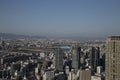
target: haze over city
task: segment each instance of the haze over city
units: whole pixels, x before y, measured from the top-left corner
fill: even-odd
[[[119,35],[120,33],[120,23],[119,25],[120,19],[120,1],[118,0],[80,0],[82,1],[78,0],[0,0],[0,32],[3,33],[10,33],[28,35],[38,35],[54,37],[105,37],[111,35]]]
[[[120,80],[120,0],[0,0],[0,80]]]

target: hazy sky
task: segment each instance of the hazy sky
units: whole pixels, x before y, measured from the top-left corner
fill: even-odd
[[[25,34],[36,35],[44,35],[63,36],[87,36],[91,37],[95,36],[99,36],[120,35],[120,0],[0,0],[0,32],[9,33]]]

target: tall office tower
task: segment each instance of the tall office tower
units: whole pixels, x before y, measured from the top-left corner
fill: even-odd
[[[64,53],[62,49],[58,47],[53,49],[56,51],[55,52],[55,68],[58,70],[63,70],[63,61]]]
[[[106,68],[106,80],[120,80],[120,36],[112,36],[108,38],[107,37],[106,44],[107,48],[106,57],[105,70]]]
[[[94,74],[95,71],[96,73],[97,67],[98,65],[99,67],[100,63],[100,52],[99,47],[95,48],[96,47],[92,47],[90,53],[90,59],[91,61],[90,62],[91,68]]]
[[[79,68],[80,70],[80,56],[81,48],[76,45],[73,45],[72,48],[72,68],[74,68],[75,72],[75,74],[78,70]]]
[[[77,52],[78,58],[77,56],[78,60],[78,69],[82,68],[81,67],[81,60],[80,62],[81,58],[81,47],[79,47],[77,48]]]

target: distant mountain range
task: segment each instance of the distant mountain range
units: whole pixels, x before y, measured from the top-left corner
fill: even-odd
[[[23,35],[16,34],[8,33],[0,33],[0,37],[3,38],[9,39],[13,39],[26,38],[43,38],[41,39],[45,38],[46,39],[48,37],[42,36],[35,36]]]
[[[83,40],[97,40],[95,39],[99,40],[103,40],[106,38],[104,37],[88,37],[74,36],[66,36],[62,37],[58,36],[48,36],[50,35],[44,36],[35,36],[23,35],[10,33],[0,33],[0,38],[11,39],[18,39],[27,38],[31,38],[44,39],[52,38],[55,39],[70,39]]]

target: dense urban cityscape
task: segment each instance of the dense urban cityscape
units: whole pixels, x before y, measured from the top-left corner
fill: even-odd
[[[105,80],[105,77],[109,79],[106,80],[119,80],[120,78],[118,77],[115,79],[111,79],[116,77],[114,77],[111,76],[112,72],[113,71],[118,73],[117,77],[118,75],[119,77],[119,70],[114,69],[110,68],[111,69],[106,72],[105,65],[107,66],[112,65],[118,69],[119,69],[119,61],[115,60],[115,63],[111,64],[113,62],[108,60],[112,60],[113,59],[108,56],[106,56],[106,54],[108,55],[106,50],[106,46],[109,45],[108,47],[110,47],[109,55],[111,55],[112,47],[113,46],[116,50],[115,51],[119,59],[119,45],[120,37],[114,36],[109,38],[112,40],[106,40],[108,41],[107,43],[103,40],[91,40],[85,41],[65,39],[34,39],[36,38],[30,39],[5,39],[1,38],[0,41],[0,79],[5,80]],[[109,62],[107,62],[105,63],[105,56]]]
[[[0,80],[120,80],[120,0],[0,0]]]
[[[65,39],[57,39],[59,40],[51,39],[34,39],[36,38],[28,39],[5,39],[1,38],[0,41],[0,79],[3,80],[119,80],[120,78],[119,63],[120,63],[119,59],[120,45],[120,36],[112,36],[108,38],[107,37],[106,41],[102,40],[93,40],[85,41]]]

